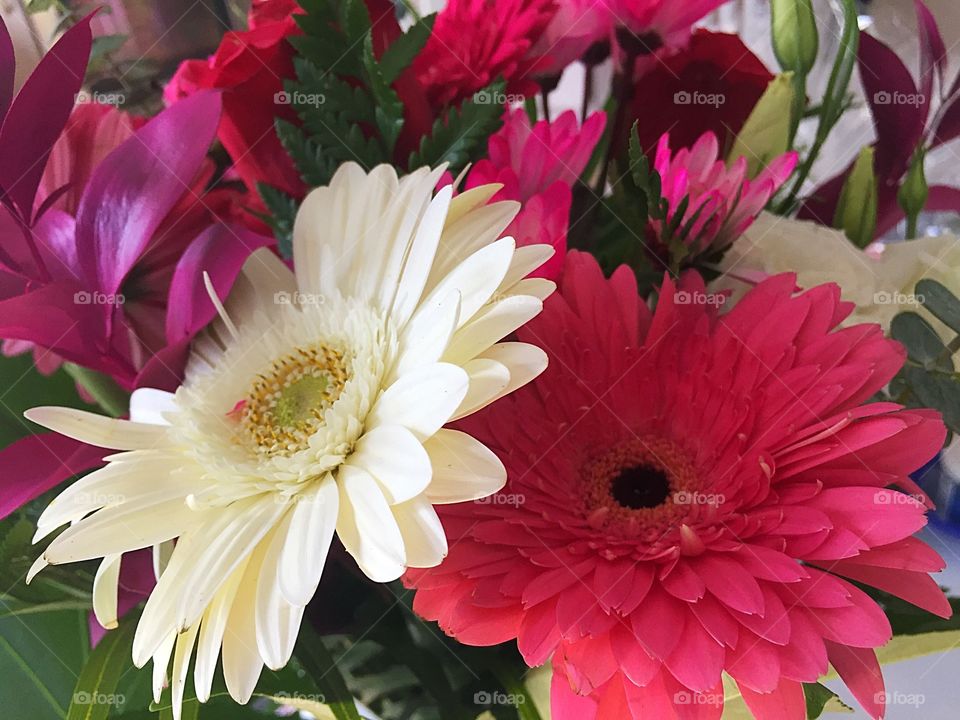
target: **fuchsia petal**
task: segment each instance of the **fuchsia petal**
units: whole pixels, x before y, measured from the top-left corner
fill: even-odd
[[[0,451],[0,464],[4,469],[3,479],[0,483],[0,520],[72,476],[101,464],[105,451],[55,433],[46,433],[38,435],[30,435],[20,439]]]
[[[758,693],[744,684],[738,684],[744,701],[757,720],[803,720],[806,716],[806,704],[802,684],[784,678],[774,690],[768,693]]]
[[[216,311],[208,295],[202,273],[207,272],[219,297],[225,299],[245,262],[253,251],[273,244],[273,239],[250,231],[240,226],[217,223],[200,234],[190,245],[178,261],[170,287],[166,323],[166,336],[169,343],[173,344],[191,337],[215,317]]]
[[[874,650],[850,647],[828,641],[826,645],[830,662],[862,707],[874,720],[879,720],[883,717],[886,697],[883,677]]]
[[[108,294],[117,292],[124,278],[142,254],[149,240],[180,198],[187,192],[200,169],[215,135],[220,114],[220,97],[215,92],[202,92],[177,103],[157,116],[111,153],[98,167],[91,179],[80,205],[77,217],[77,249],[87,282]]]
[[[71,27],[40,61],[9,108],[0,131],[0,155],[3,159],[0,169],[0,186],[24,219],[31,219],[34,200],[49,154],[68,120],[83,81],[92,43],[90,15]]]
[[[8,29],[0,17],[0,126],[9,109],[14,97],[15,67],[15,57],[13,44]]]

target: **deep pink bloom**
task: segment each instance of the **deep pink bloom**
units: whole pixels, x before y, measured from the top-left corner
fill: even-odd
[[[556,248],[556,255],[533,275],[555,279],[563,266],[573,186],[585,168],[604,130],[606,118],[603,112],[593,113],[580,128],[572,111],[565,112],[552,122],[539,121],[532,126],[525,112],[519,109],[506,113],[504,126],[488,140],[488,157],[476,163],[468,175],[466,186],[470,188],[489,183],[502,183],[504,187],[494,196],[494,200],[515,200],[523,203],[520,212],[505,232],[516,239],[518,246],[542,243]]]
[[[489,645],[514,639],[529,666],[553,659],[553,720],[715,720],[723,710],[722,670],[733,676],[758,720],[801,720],[806,716],[802,682],[817,681],[831,663],[873,718],[883,714],[883,682],[873,649],[888,641],[892,631],[883,610],[852,581],[877,587],[946,618],[951,607],[930,574],[943,568],[942,558],[913,535],[926,523],[924,497],[909,476],[941,448],[946,432],[937,412],[869,401],[900,369],[906,353],[876,325],[837,326],[853,309],[834,284],[795,294],[795,277],[786,274],[763,281],[726,313],[693,271],[677,282],[665,277],[655,312],[639,300],[634,273],[623,266],[608,281],[591,255],[570,252],[560,287],[540,315],[517,333],[546,349],[549,369],[533,383],[462,422],[463,429],[496,451],[508,470],[508,485],[491,499],[447,506],[440,512],[451,552],[439,568],[410,571],[405,582],[417,589],[414,609],[466,644]]]
[[[600,0],[613,15],[618,24],[625,26],[632,34],[641,38],[646,45],[654,49],[661,46],[677,47],[683,45],[689,36],[691,27],[706,15],[725,3],[728,0],[685,0],[681,3],[674,0]]]
[[[668,200],[671,211],[670,220],[684,198],[690,197],[680,227],[684,228],[692,221],[685,243],[691,256],[726,248],[747,229],[772,196],[789,177],[797,164],[797,153],[792,151],[775,158],[754,178],[747,177],[747,159],[741,156],[729,167],[719,156],[719,145],[715,134],[708,132],[703,134],[691,148],[684,148],[671,155],[668,133],[661,137],[657,148],[654,165],[661,178],[662,196]],[[656,220],[652,225],[655,242],[662,248],[665,241],[663,224]]]
[[[414,61],[413,67],[432,107],[438,109],[450,104],[458,104],[499,78],[507,80],[508,93],[526,95],[536,92],[538,87],[534,80],[541,58],[528,56],[528,51],[541,36],[555,11],[554,0],[451,0],[438,16],[429,40]],[[507,98],[492,98],[488,100],[503,105]]]
[[[594,43],[608,41],[612,28],[614,19],[607,6],[594,0],[557,0],[556,11],[528,53],[527,58],[535,63],[537,75],[557,76],[571,63],[581,58]]]

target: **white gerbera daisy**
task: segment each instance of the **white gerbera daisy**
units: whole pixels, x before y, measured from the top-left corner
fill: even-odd
[[[271,253],[258,250],[247,263],[218,321],[195,343],[183,385],[173,394],[145,388],[132,394],[130,422],[64,408],[36,408],[27,417],[73,438],[122,452],[109,457],[107,466],[82,478],[53,501],[40,518],[37,540],[70,522],[35,564],[30,577],[47,565],[104,558],[94,583],[94,610],[104,627],[116,626],[118,569],[122,553],[153,546],[158,580],[140,619],[132,651],[136,666],[154,660],[154,692],[160,696],[171,655],[174,704],[178,715],[190,658],[196,647],[195,684],[198,698],[207,700],[221,646],[226,687],[239,703],[249,700],[264,664],[276,670],[290,659],[304,608],[316,591],[334,532],[365,573],[375,581],[396,580],[407,567],[435,567],[447,553],[446,538],[432,504],[460,502],[484,497],[502,488],[506,471],[493,453],[469,435],[442,427],[530,381],[546,367],[546,355],[535,346],[498,341],[537,314],[554,284],[524,277],[553,253],[547,245],[516,248],[512,238],[497,239],[518,210],[514,202],[488,202],[498,186],[479,187],[452,198],[452,187],[433,192],[442,170],[423,169],[399,180],[391,166],[381,166],[366,174],[354,163],[339,169],[329,186],[314,190],[304,202],[294,225],[295,276]]]

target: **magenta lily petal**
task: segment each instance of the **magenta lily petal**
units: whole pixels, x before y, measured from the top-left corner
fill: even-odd
[[[922,90],[924,94],[924,102],[929,105],[933,87],[934,73],[938,78],[942,88],[947,61],[947,52],[943,38],[933,15],[922,0],[915,0],[915,7],[917,18],[920,50]]]
[[[99,465],[106,451],[55,433],[46,433],[24,437],[0,451],[0,463],[5,471],[0,486],[0,519],[4,518],[20,507],[36,498],[72,476]]]
[[[202,273],[207,272],[219,297],[226,298],[246,259],[254,250],[273,244],[273,238],[260,235],[237,225],[219,224],[210,227],[200,234],[190,245],[177,263],[170,289],[166,327],[167,341],[172,344],[191,337],[215,317],[216,311],[206,291]]]
[[[15,68],[15,57],[13,44],[8,29],[0,17],[0,123],[6,115],[12,102],[14,94]]]
[[[34,199],[49,156],[69,117],[75,103],[76,94],[80,90],[91,49],[92,37],[90,25],[91,15],[69,29],[42,59],[12,103],[0,130],[0,155],[4,160],[0,170],[0,184],[6,196],[6,201],[14,206],[24,219],[32,219]]]
[[[156,117],[112,152],[97,168],[81,201],[77,217],[77,251],[87,283],[109,294],[116,293],[126,275],[142,254],[155,232],[197,175],[215,135],[221,110],[220,96],[216,93],[203,92],[181,101]]]

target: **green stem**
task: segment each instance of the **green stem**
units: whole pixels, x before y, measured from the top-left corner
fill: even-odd
[[[906,222],[906,228],[905,239],[908,240],[916,238],[919,214],[919,212],[907,215]]]
[[[71,363],[64,363],[64,369],[81,387],[89,393],[103,410],[113,417],[123,417],[129,412],[129,395],[110,377],[99,372]]]
[[[516,677],[512,669],[505,663],[501,661],[494,663],[491,669],[506,691],[516,699],[516,709],[519,720],[542,720],[534,702],[522,680]]]

